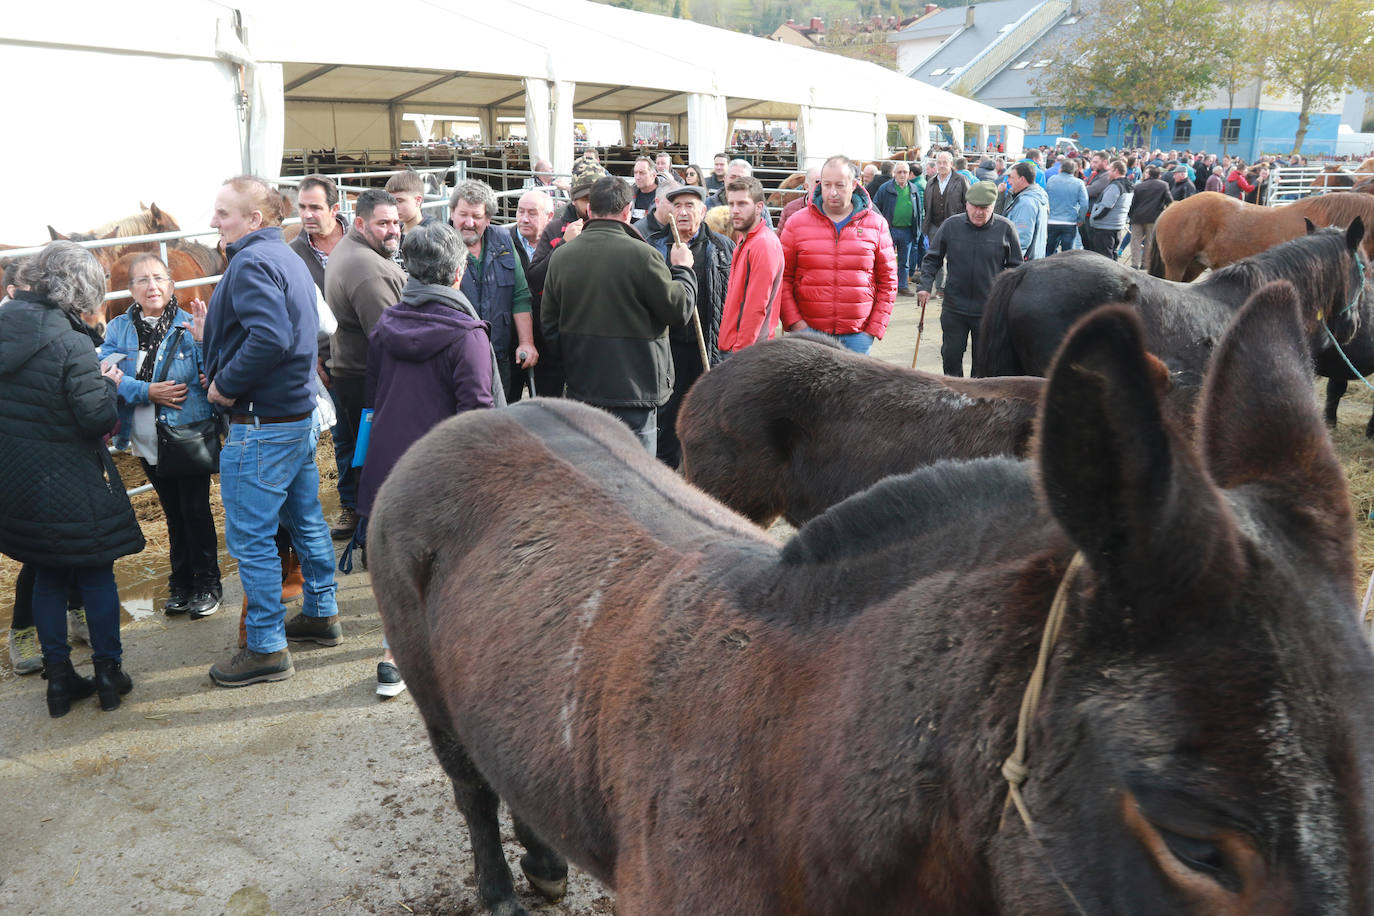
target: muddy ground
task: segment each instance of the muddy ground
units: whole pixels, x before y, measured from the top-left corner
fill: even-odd
[[[285,682],[227,691],[210,686],[206,669],[233,652],[241,593],[236,575],[226,575],[222,612],[205,620],[169,619],[151,610],[161,594],[155,556],[139,559],[148,572],[126,595],[125,662],[137,685],[118,711],[103,714],[91,699],[60,720],[47,717],[42,679],[15,676],[0,663],[0,913],[79,913],[331,914],[478,913],[464,826],[408,694],[380,703],[373,691],[382,630],[365,571],[341,577],[339,599],[345,638],[339,647],[293,651],[297,675]],[[613,894],[574,870],[567,899],[548,907],[526,892],[526,905],[545,915],[614,913]],[[1358,465],[1368,494],[1355,493],[1367,516],[1374,493],[1363,427],[1370,401],[1362,395],[1344,410],[1341,446]],[[916,325],[915,300],[899,298],[896,317],[875,355],[910,366]],[[929,308],[920,368],[939,371],[938,307]],[[519,853],[506,822],[508,858],[514,867]],[[74,654],[79,667],[88,665],[89,651],[79,646]]]

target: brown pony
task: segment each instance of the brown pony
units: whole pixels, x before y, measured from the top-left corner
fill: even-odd
[[[615,890],[617,913],[863,914],[1228,913],[1349,913],[1374,911],[1374,658],[1356,619],[1354,528],[1344,476],[1312,400],[1309,357],[1291,286],[1264,288],[1217,348],[1195,440],[1166,422],[1137,320],[1128,309],[1104,308],[1075,327],[1047,383],[1034,464],[1002,458],[943,463],[885,481],[814,519],[784,546],[691,487],[645,452],[621,422],[587,405],[543,398],[446,420],[407,452],[380,490],[369,533],[374,590],[388,637],[469,828],[478,897],[493,914],[525,915],[502,850],[497,807],[508,801],[534,889],[552,899],[565,888],[567,857]]]
[[[136,214],[105,224],[86,233],[72,233],[66,236],[49,225],[48,229],[52,240],[65,239],[78,242],[178,231],[180,227],[175,219],[152,203]],[[159,249],[157,243],[141,243],[137,244],[90,249],[107,273],[114,263],[123,255],[130,252],[155,252]]]
[[[771,209],[780,209],[793,200],[804,193],[805,172],[796,172],[783,179],[776,190],[767,196],[766,203]]]
[[[684,453],[684,472],[688,481],[765,528],[780,516],[798,527],[835,504],[884,478],[943,460],[1025,454],[1044,378],[958,379],[916,371],[855,354],[823,337],[801,334],[750,346],[700,378],[689,391],[676,422]]]
[[[190,252],[168,247],[167,256],[169,272],[174,282],[197,279],[207,276]],[[129,287],[129,269],[133,261],[145,252],[130,252],[122,256],[110,266],[107,292],[127,291]],[[174,290],[181,307],[186,308],[194,298],[208,303],[213,292],[213,285],[207,284]],[[130,298],[107,300],[105,314],[106,322],[127,311],[133,302]]]
[[[1253,205],[1217,192],[1205,192],[1167,206],[1156,222],[1148,253],[1149,274],[1170,280],[1190,282],[1208,268],[1217,269],[1307,233],[1307,221],[1318,227],[1331,226],[1346,227],[1358,216],[1366,226],[1374,226],[1374,198],[1365,195],[1337,192],[1306,198],[1278,208]],[[1367,235],[1362,246],[1366,257],[1374,260],[1374,231]]]

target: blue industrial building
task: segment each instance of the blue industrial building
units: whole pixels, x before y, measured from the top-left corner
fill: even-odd
[[[1298,124],[1298,103],[1267,91],[1258,80],[1229,97],[1223,89],[1198,108],[1173,110],[1148,136],[1128,118],[1068,115],[1064,110],[1042,102],[1036,85],[1062,72],[1065,80],[1073,78],[1070,69],[1057,57],[1060,47],[1078,31],[1093,27],[1092,6],[1079,0],[992,0],[938,11],[922,18],[887,39],[898,46],[898,65],[913,78],[972,98],[1027,119],[1025,146],[1053,145],[1058,137],[1071,137],[1088,148],[1133,147],[1203,150],[1254,159],[1264,153],[1290,152]],[[1302,151],[1309,154],[1335,153],[1341,111],[1340,103],[1311,113]]]

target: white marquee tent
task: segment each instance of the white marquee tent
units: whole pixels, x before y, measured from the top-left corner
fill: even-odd
[[[811,163],[839,151],[863,159],[886,155],[889,122],[920,146],[932,121],[946,123],[958,142],[968,129],[999,134],[1010,153],[1018,153],[1025,128],[1022,119],[870,64],[687,22],[580,0],[401,0],[381,6],[361,0],[333,0],[325,5],[299,0],[136,0],[112,14],[105,3],[60,1],[10,9],[0,24],[0,85],[31,88],[11,98],[11,125],[33,125],[36,143],[24,151],[64,176],[54,181],[20,183],[18,198],[0,214],[0,241],[40,242],[47,223],[78,230],[131,211],[136,197],[156,200],[188,225],[203,225],[219,177],[246,170],[275,175],[284,147],[396,148],[406,136],[408,111],[477,118],[489,140],[499,118],[524,118],[532,154],[550,158],[560,172],[572,166],[574,119],[618,119],[627,138],[636,121],[666,121],[687,144],[692,161],[705,162],[726,143],[734,118],[796,121],[800,159]],[[80,200],[58,201],[53,195],[68,178],[83,182]],[[17,148],[10,143],[4,155],[12,178]]]

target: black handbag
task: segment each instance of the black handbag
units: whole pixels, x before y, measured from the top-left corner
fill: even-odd
[[[157,448],[157,472],[159,476],[194,476],[218,473],[221,447],[221,420],[216,415],[197,422],[183,425],[170,425],[162,421],[160,406],[156,426]],[[166,359],[152,382],[163,382],[171,359]],[[173,339],[167,347],[170,354],[179,344],[179,340]],[[184,328],[176,328],[173,334],[184,334]]]

